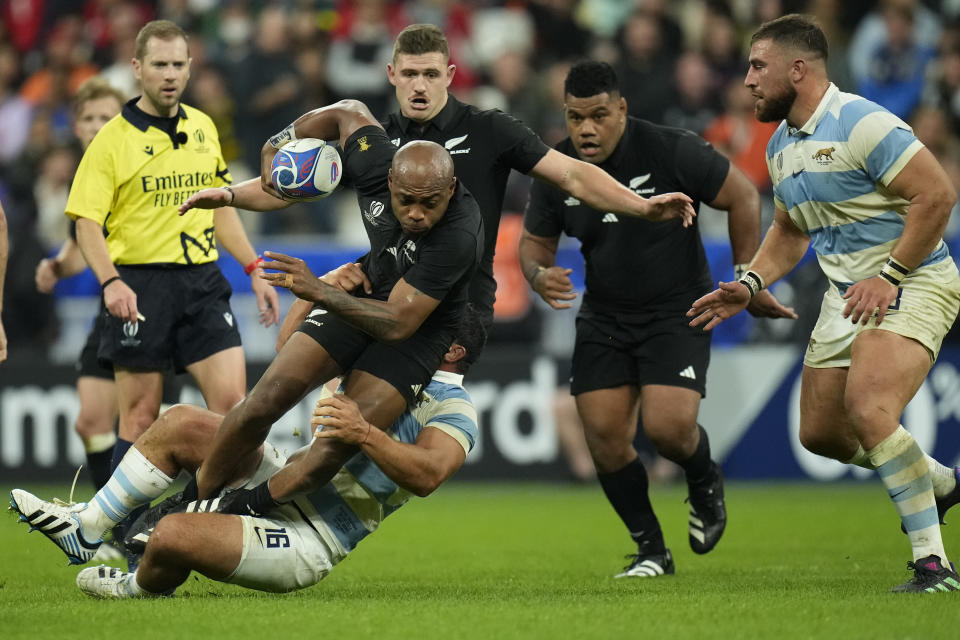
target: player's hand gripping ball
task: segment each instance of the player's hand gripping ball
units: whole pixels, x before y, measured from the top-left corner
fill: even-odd
[[[316,200],[327,196],[334,191],[339,183],[342,174],[341,159],[336,149],[322,140],[311,138],[305,138],[286,143],[274,156],[271,171],[273,185],[284,197],[292,200],[305,201]]]

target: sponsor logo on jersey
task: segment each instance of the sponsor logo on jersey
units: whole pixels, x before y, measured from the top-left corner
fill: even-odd
[[[581,204],[579,200],[576,198],[571,196],[567,198],[566,198],[564,202],[565,206],[577,206]]]
[[[154,154],[154,150],[152,145],[148,145],[144,147],[144,152],[147,154],[152,156]]]
[[[368,210],[362,214],[371,225],[376,225],[378,217],[381,215],[384,209],[384,204],[376,199],[370,202]]]
[[[466,140],[469,134],[465,134],[465,135],[447,140],[444,144],[444,148],[449,151],[450,155],[457,154],[465,154],[470,152],[471,148],[469,147],[462,149],[453,149]]]
[[[602,221],[604,223],[615,223],[619,221],[616,215],[610,212],[608,212],[603,216]]]
[[[678,375],[692,380],[696,380],[696,375],[692,365],[680,371]]]
[[[139,322],[125,322],[122,327],[124,338],[121,339],[121,345],[127,347],[135,347],[140,345],[142,341],[137,338],[139,327]]]

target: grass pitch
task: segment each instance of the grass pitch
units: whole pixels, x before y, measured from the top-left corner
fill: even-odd
[[[897,515],[878,481],[861,484],[730,484],[727,488],[729,523],[724,538],[711,554],[696,557],[687,546],[685,491],[678,487],[653,487],[652,498],[677,565],[676,576],[653,579],[613,580],[632,544],[598,486],[451,484],[425,500],[413,499],[316,587],[286,595],[263,594],[192,576],[174,598],[146,601],[95,601],[82,595],[73,582],[79,568],[67,567],[63,554],[38,533],[29,535],[12,513],[0,520],[0,614],[3,638],[302,638],[592,638],[868,638],[960,638],[960,594],[890,595],[889,588],[908,579],[909,544],[899,531]],[[947,549],[960,561],[960,507],[943,530]],[[45,498],[69,493],[66,487],[27,487]]]

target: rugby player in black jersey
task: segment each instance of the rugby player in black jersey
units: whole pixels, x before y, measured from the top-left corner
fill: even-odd
[[[602,210],[654,219],[682,216],[687,226],[691,223],[694,213],[685,195],[664,193],[645,200],[596,167],[550,149],[531,129],[515,118],[497,109],[483,110],[459,101],[447,91],[457,69],[451,64],[447,40],[441,28],[428,24],[412,24],[402,30],[395,41],[393,59],[387,70],[389,80],[395,87],[399,110],[381,123],[394,144],[400,146],[412,140],[428,140],[440,144],[451,153],[457,177],[476,198],[484,221],[485,237],[483,259],[470,287],[470,300],[482,315],[488,329],[492,321],[496,284],[493,274],[493,260],[505,189],[510,171],[515,170],[547,182]],[[305,302],[298,302],[291,308],[280,332],[279,343],[297,327],[310,308]]]
[[[533,184],[520,245],[521,265],[533,289],[555,309],[569,308],[575,294],[568,270],[553,264],[561,231],[580,240],[586,265],[585,292],[577,319],[571,386],[602,488],[639,548],[632,562],[618,577],[647,577],[673,573],[674,564],[648,497],[648,477],[633,445],[638,417],[659,453],[683,467],[689,488],[690,513],[689,542],[695,553],[707,553],[717,544],[726,522],[721,471],[711,459],[707,434],[696,421],[710,354],[709,333],[692,330],[684,314],[692,301],[712,288],[712,281],[696,222],[687,230],[677,220],[655,221],[629,218],[593,208],[545,184]],[[556,146],[558,151],[599,166],[629,188],[648,195],[679,190],[692,196],[696,208],[702,201],[727,212],[734,263],[748,263],[758,248],[761,232],[759,195],[747,177],[696,134],[629,117],[612,68],[607,63],[581,62],[572,67],[565,81],[565,111],[569,137]],[[765,290],[766,296],[755,298],[750,311],[763,317],[796,317]]]
[[[279,272],[263,275],[269,281],[316,305],[247,397],[225,416],[209,455],[197,475],[200,498],[212,494],[231,476],[235,462],[262,443],[271,425],[310,390],[343,373],[345,393],[356,401],[365,420],[382,429],[391,424],[416,398],[436,370],[452,340],[467,299],[467,288],[483,251],[483,227],[476,201],[457,181],[449,154],[440,145],[420,140],[397,149],[362,102],[344,101],[305,114],[264,146],[263,163],[266,189],[253,180],[229,189],[207,189],[190,198],[181,209],[220,207],[225,203],[250,210],[270,210],[286,206],[269,184],[270,164],[277,149],[290,138],[338,139],[343,150],[344,175],[354,185],[371,247],[356,269],[362,286],[354,293],[318,281],[302,260],[266,252],[271,261],[262,268]],[[339,442],[313,446],[307,456],[309,472],[288,481],[308,485],[325,482],[357,449]]]

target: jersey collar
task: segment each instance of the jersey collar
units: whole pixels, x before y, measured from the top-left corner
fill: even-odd
[[[430,120],[424,125],[424,133],[429,126],[435,127],[438,131],[442,132],[446,130],[452,122],[454,116],[462,104],[449,93],[447,95],[447,101],[443,108]],[[420,124],[404,116],[401,112],[397,112],[397,118],[398,122],[405,135],[409,136],[412,128],[418,128]]]
[[[135,127],[144,132],[148,130],[151,125],[168,134],[171,138],[176,143],[177,124],[179,120],[188,118],[182,105],[178,105],[178,111],[176,116],[168,118],[161,117],[148,114],[136,106],[136,102],[140,99],[139,95],[126,103],[122,109],[122,117]]]
[[[839,93],[838,87],[831,82],[816,109],[806,123],[798,129],[787,126],[787,131],[790,136],[805,136],[813,134],[817,126],[830,107],[830,106]]]
[[[437,370],[432,377],[432,379],[438,382],[462,386],[463,376],[464,375],[441,370]]]

